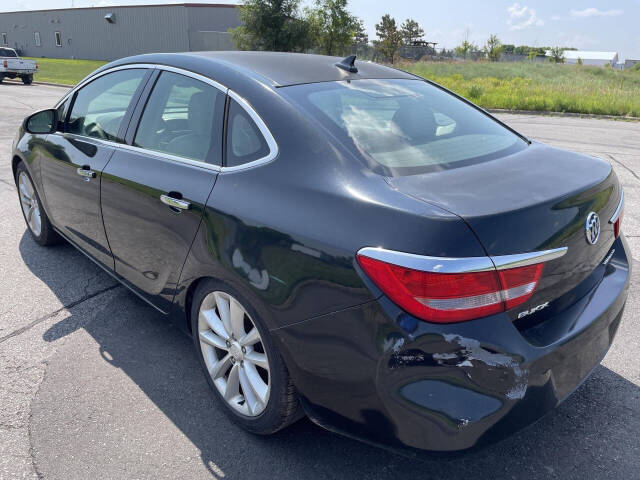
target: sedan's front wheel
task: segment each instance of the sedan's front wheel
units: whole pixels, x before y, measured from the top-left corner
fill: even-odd
[[[195,346],[207,379],[224,409],[234,421],[253,433],[271,434],[300,419],[301,413],[296,391],[281,357],[274,344],[268,331],[249,304],[235,292],[231,293],[229,288],[208,279],[198,289],[193,299],[191,317]]]
[[[16,184],[18,191],[21,208],[26,222],[33,239],[39,244],[43,246],[51,245],[60,242],[60,237],[53,228],[46,214],[42,208],[39,196],[35,188],[31,178],[24,164],[20,162],[16,170]]]

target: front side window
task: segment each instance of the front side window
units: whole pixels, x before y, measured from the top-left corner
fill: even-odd
[[[219,165],[222,149],[222,125],[225,95],[211,85],[184,75],[166,71],[161,73],[147,102],[134,139],[134,146],[178,156],[193,160],[202,161]]]
[[[61,35],[60,32],[56,31],[54,34],[55,38],[55,43],[57,47],[61,47],[62,45]]]
[[[267,156],[270,152],[269,147],[262,134],[248,113],[233,99],[230,99],[227,124],[226,161],[226,166],[232,167],[241,165],[258,160]]]
[[[40,33],[38,32],[34,32],[34,36],[35,46],[40,47],[41,45]]]
[[[2,32],[4,33],[1,34],[2,38],[2,45],[8,45],[8,40],[7,33]]]
[[[368,166],[385,175],[407,175],[461,167],[505,156],[527,147],[527,142],[477,109],[443,90],[424,81],[408,80],[361,80],[319,83],[287,87],[282,90],[330,131],[363,156]]]
[[[131,102],[146,73],[146,69],[127,69],[103,75],[82,88],[78,91],[69,116],[67,131],[70,133],[112,141],[118,141],[118,132]]]

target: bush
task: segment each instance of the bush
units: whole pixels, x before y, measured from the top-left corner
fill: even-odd
[[[473,84],[469,89],[467,94],[469,98],[473,99],[477,99],[481,97],[483,95],[484,91],[482,87],[476,84]]]

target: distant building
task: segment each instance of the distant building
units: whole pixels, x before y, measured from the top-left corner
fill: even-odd
[[[233,50],[234,45],[228,30],[241,24],[236,5],[210,4],[185,4],[58,9],[0,13],[0,46],[7,46],[17,49],[25,56],[38,57],[110,60],[141,53],[216,50]]]
[[[565,50],[564,53],[565,63],[570,64],[577,64],[579,59],[581,59],[584,65],[601,66],[608,64],[614,67],[618,62],[618,52],[583,51]],[[549,51],[546,56],[551,56]]]
[[[629,69],[636,65],[638,63],[640,63],[640,60],[626,59],[625,62],[624,67],[625,69]]]

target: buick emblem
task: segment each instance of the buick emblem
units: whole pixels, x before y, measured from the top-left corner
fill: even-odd
[[[587,240],[590,244],[594,245],[598,241],[600,233],[600,221],[598,216],[594,211],[588,214],[585,225],[586,235]]]

